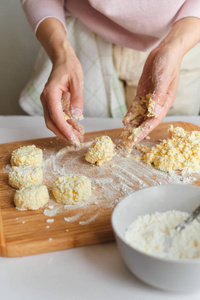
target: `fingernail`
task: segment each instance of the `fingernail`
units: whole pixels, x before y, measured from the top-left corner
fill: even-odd
[[[75,109],[71,109],[71,113],[74,118],[77,119],[81,119],[82,117],[82,110],[77,108]]]

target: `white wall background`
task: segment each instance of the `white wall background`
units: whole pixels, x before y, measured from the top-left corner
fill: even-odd
[[[29,80],[30,76],[39,46],[38,40],[36,40],[24,14],[19,0],[0,0],[0,115],[9,115],[24,114],[24,113],[19,106],[18,101],[20,93],[23,88]]]

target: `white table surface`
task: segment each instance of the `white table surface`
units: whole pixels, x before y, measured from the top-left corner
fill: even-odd
[[[55,299],[62,300],[80,300],[84,299],[91,300],[120,300],[124,299],[145,300],[200,300],[200,292],[191,294],[171,293],[152,288],[140,281],[130,273],[124,264],[120,256],[116,243],[107,243],[98,245],[79,248],[32,256],[19,258],[6,258],[0,257],[0,298],[4,300],[47,300]],[[51,132],[45,128],[43,117],[16,116],[2,116],[0,119],[0,142],[3,143],[22,140],[54,136]],[[87,118],[82,122],[85,127],[86,131],[91,131],[123,127],[120,119],[99,119]],[[185,121],[200,125],[200,117],[177,117],[166,117],[164,121]]]

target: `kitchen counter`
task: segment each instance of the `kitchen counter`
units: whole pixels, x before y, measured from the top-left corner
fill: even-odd
[[[171,293],[155,289],[145,284],[132,275],[123,263],[115,242],[97,245],[32,256],[19,258],[6,258],[0,257],[0,276],[1,298],[4,300],[41,300],[50,299],[90,300],[119,300],[123,299],[146,300],[200,300],[200,292],[192,294],[187,294]],[[0,143],[55,136],[45,126],[43,117],[17,116],[0,116]],[[82,122],[85,128],[86,132],[123,127],[120,119],[102,119],[86,118]],[[171,117],[166,117],[164,121],[184,121],[193,123],[200,126],[200,117],[196,116],[175,116]]]

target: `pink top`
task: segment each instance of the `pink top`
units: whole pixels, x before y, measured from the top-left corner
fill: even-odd
[[[23,8],[26,14],[32,28],[36,33],[39,23],[48,17],[53,17],[57,18],[65,25],[65,16],[75,16],[93,31],[97,33],[112,43],[139,50],[146,51],[154,47],[166,36],[174,23],[179,20],[185,17],[195,17],[200,18],[200,0],[21,0]]]

